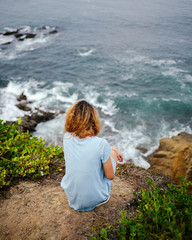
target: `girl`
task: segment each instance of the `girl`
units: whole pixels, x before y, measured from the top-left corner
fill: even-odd
[[[115,176],[115,172],[117,161],[123,162],[123,156],[118,150],[113,147],[111,147],[105,139],[97,137],[101,129],[101,125],[97,111],[92,105],[85,101],[82,100],[75,103],[68,111],[66,115],[66,120],[64,132],[64,153],[66,168],[66,172],[61,182],[61,186],[64,190],[68,198],[69,206],[78,211],[89,211],[102,204],[108,201],[110,196],[111,181]]]

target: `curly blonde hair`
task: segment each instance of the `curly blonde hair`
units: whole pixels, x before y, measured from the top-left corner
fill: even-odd
[[[71,106],[67,112],[65,125],[64,132],[69,132],[73,135],[75,135],[80,138],[84,138],[90,136],[97,136],[100,132],[101,128],[101,124],[97,110],[90,104],[84,100],[80,100]]]

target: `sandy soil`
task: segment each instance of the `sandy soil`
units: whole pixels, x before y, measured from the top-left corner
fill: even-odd
[[[48,178],[40,182],[25,181],[21,182],[17,185],[10,188],[9,197],[8,199],[4,199],[0,201],[0,240],[40,240],[87,239],[92,235],[93,231],[98,230],[103,225],[110,223],[117,222],[120,216],[119,211],[126,207],[126,206],[133,198],[133,185],[125,179],[116,176],[112,183],[111,196],[109,202],[89,212],[77,212],[70,208],[68,205],[66,196],[59,184],[60,179],[53,180]]]

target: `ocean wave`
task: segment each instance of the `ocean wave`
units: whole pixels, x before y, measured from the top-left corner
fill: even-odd
[[[93,52],[95,52],[95,48],[81,47],[83,48],[78,49],[77,51],[78,55],[82,57],[86,57],[92,55]]]
[[[117,110],[114,102],[113,99],[108,98],[104,98],[103,102],[99,101],[98,100],[100,96],[100,95],[99,91],[95,91],[92,87],[87,87],[83,89],[83,92],[86,100],[88,101],[96,107],[101,109],[101,111],[107,115],[112,116],[117,112]],[[106,94],[107,96],[107,92],[106,90]]]
[[[182,62],[179,59],[178,61],[171,59],[154,59],[144,55],[138,54],[138,52],[132,51],[126,51],[124,55],[118,56],[119,55],[114,56],[115,59],[123,63],[129,64],[133,64],[140,63],[146,65],[157,66],[159,67],[166,66],[164,67],[171,66],[175,65]]]
[[[179,76],[177,75],[181,73],[185,73],[189,72],[182,69],[174,67],[171,67],[167,69],[162,72],[162,75],[167,76]]]

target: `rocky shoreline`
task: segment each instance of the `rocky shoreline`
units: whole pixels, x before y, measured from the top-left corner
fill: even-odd
[[[29,113],[20,118],[21,120],[21,124],[19,125],[15,122],[17,121],[7,121],[8,124],[13,124],[18,125],[19,129],[19,131],[24,132],[28,131],[30,132],[34,132],[36,127],[39,123],[48,121],[53,119],[60,114],[66,113],[65,112],[65,111],[54,108],[50,109],[42,110],[40,108],[36,108],[33,110],[30,106],[30,105],[32,102],[30,100],[29,102],[27,97],[23,92],[17,99],[17,100],[19,103],[15,105],[21,110],[22,110]]]
[[[158,149],[153,153],[146,157],[145,156],[145,160],[149,162],[151,166],[149,169],[150,170],[156,169],[173,180],[176,183],[180,185],[181,181],[180,177],[182,176],[185,180],[192,181],[192,136],[184,131],[176,136],[169,138],[165,138],[160,140],[160,144]],[[35,108],[33,111],[30,105],[32,102],[28,100],[27,96],[23,93],[16,99],[19,103],[15,105],[20,109],[29,113],[21,117],[21,124],[17,126],[19,127],[19,131],[24,132],[28,131],[30,132],[34,132],[36,127],[39,123],[48,121],[54,118],[60,114],[66,113],[65,111],[56,109],[52,109],[42,110],[39,108]],[[137,149],[143,153],[144,153],[148,150],[138,146]],[[13,124],[18,124],[12,121],[8,121],[8,123]]]

